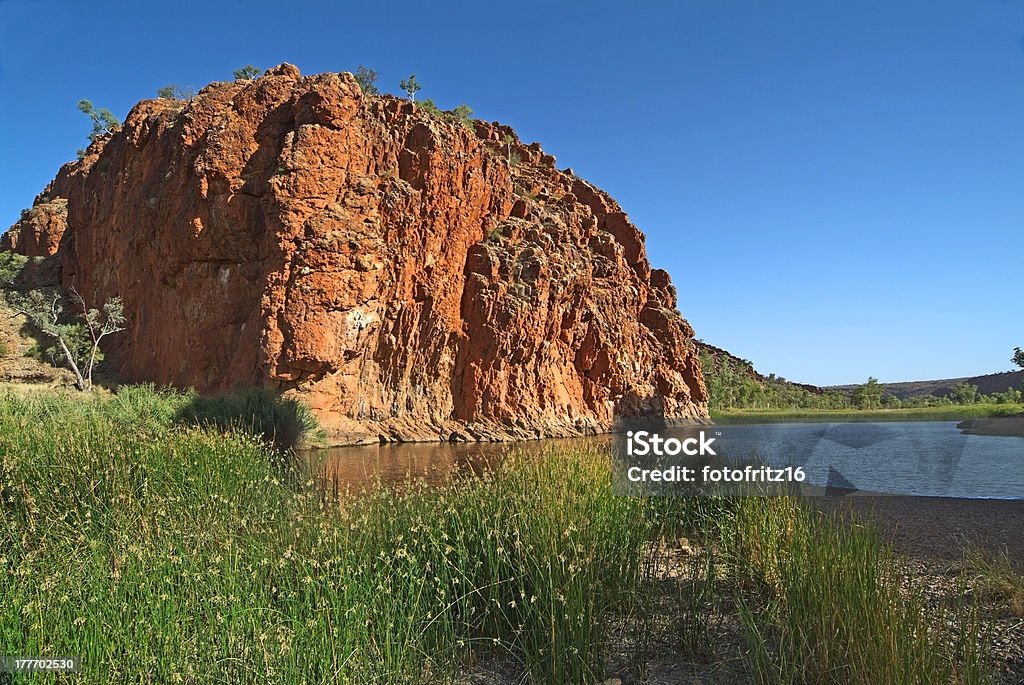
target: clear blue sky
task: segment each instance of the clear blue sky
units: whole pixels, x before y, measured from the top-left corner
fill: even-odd
[[[566,167],[609,191],[647,235],[651,262],[669,270],[680,292],[680,308],[701,337],[790,379],[821,384],[861,382],[870,374],[889,382],[1009,370],[1012,346],[1024,344],[1024,47],[1024,5],[1018,0],[713,1],[663,2],[304,2],[141,2],[0,0],[0,132],[0,227],[8,225],[84,142],[89,126],[74,104],[85,97],[123,117],[134,103],[167,83],[204,85],[249,62],[264,68],[289,60],[306,73],[376,68],[386,90],[414,71],[428,96],[446,108],[466,102],[483,118],[511,123],[527,141],[536,139]]]

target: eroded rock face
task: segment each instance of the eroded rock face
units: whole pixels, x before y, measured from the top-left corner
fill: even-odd
[[[131,326],[107,353],[125,378],[214,391],[259,384],[302,396],[338,441],[528,438],[610,430],[632,420],[706,421],[706,393],[690,327],[676,311],[675,292],[666,273],[649,267],[642,235],[607,194],[555,167],[537,144],[521,145],[507,127],[438,117],[397,98],[364,96],[350,74],[301,77],[296,68],[284,64],[252,82],[212,84],[187,103],[153,99],[136,104],[119,133],[91,147],[85,159],[64,168],[47,193],[67,200],[67,230],[60,241],[64,283],[95,303],[120,294]]]
[[[67,200],[63,198],[49,199],[43,194],[30,209],[24,212],[19,220],[4,234],[0,237],[0,251],[12,251],[31,257],[46,257],[56,254],[59,244],[67,225]]]

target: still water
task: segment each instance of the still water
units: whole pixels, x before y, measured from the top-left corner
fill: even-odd
[[[814,423],[723,425],[703,428],[715,435],[719,454],[732,459],[748,459],[752,456],[772,466],[802,466],[811,485],[839,485],[848,489],[891,494],[973,498],[1024,499],[1024,437],[961,435],[954,422],[893,422],[889,423]],[[454,472],[470,476],[498,463],[511,449],[523,453],[562,447],[595,446],[623,454],[626,438],[618,435],[510,444],[480,443],[411,443],[335,448],[308,453],[311,463],[328,482],[354,489],[404,481],[409,476],[439,483]],[[661,429],[662,438],[692,436],[696,429]]]

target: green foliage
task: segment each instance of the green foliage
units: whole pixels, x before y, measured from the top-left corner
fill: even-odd
[[[234,80],[238,81],[247,80],[252,80],[257,78],[262,74],[262,70],[251,64],[249,64],[241,68],[234,70],[233,73]]]
[[[176,426],[187,427],[200,427],[227,433],[232,432],[245,433],[258,438],[282,452],[297,446],[316,442],[323,435],[318,422],[306,406],[293,399],[284,399],[265,389],[236,390],[232,392],[213,396],[200,395],[193,390],[183,392],[168,388],[160,390],[149,384],[120,387],[114,399],[103,407],[105,412],[120,421],[155,431],[164,431]]]
[[[876,409],[881,407],[882,389],[877,379],[870,376],[866,383],[860,386],[853,391],[852,396],[853,405],[859,409]]]
[[[894,417],[884,412],[895,410],[938,409],[947,408],[951,410],[921,414],[920,420],[928,420],[928,416],[942,417],[933,420],[958,420],[991,415],[984,412],[978,413],[966,411],[973,405],[991,407],[995,405],[1012,406],[1021,404],[1024,399],[1024,387],[986,395],[979,394],[978,387],[962,382],[944,395],[918,395],[901,400],[885,391],[877,379],[872,377],[849,393],[829,389],[818,395],[773,374],[762,378],[747,360],[738,360],[703,349],[700,354],[711,411],[718,417],[730,420],[770,421],[783,415],[808,420],[809,414],[801,414],[795,410],[817,410],[832,420],[864,420],[868,411],[882,412],[874,415],[878,421]],[[834,414],[829,412],[841,411],[851,407],[863,413]],[[771,415],[749,413],[749,410],[773,410]],[[904,413],[904,417],[911,418],[912,413]]]
[[[417,82],[415,74],[411,74],[408,78],[400,81],[400,89],[407,93],[409,99],[415,101],[415,96],[417,92],[421,90],[421,85]]]
[[[186,682],[244,682],[254,672],[278,682],[425,682],[453,672],[475,645],[512,653],[537,682],[594,682],[603,637],[640,576],[645,541],[652,537],[652,502],[611,496],[606,459],[591,452],[512,460],[491,476],[455,488],[382,490],[354,500],[328,498],[311,479],[300,485],[259,442],[243,434],[161,425],[161,419],[135,422],[154,411],[143,398],[138,412],[126,413],[121,401],[20,400],[0,397],[0,445],[6,501],[0,531],[7,582],[0,584],[0,627],[7,646],[19,653],[73,652],[86,656],[83,682],[118,682],[142,672],[162,683],[182,674]],[[53,582],[61,592],[44,591]]]
[[[450,113],[453,118],[467,128],[472,130],[472,118],[473,110],[465,104],[460,104],[452,110]]]
[[[473,130],[472,117],[473,110],[464,104],[458,106],[452,110],[442,110],[434,103],[432,99],[425,99],[418,104],[418,108],[430,116],[445,121],[453,122],[463,126],[469,130]]]
[[[1024,349],[1018,347],[1014,347],[1014,353],[1012,359],[1012,363],[1024,369]]]
[[[56,290],[32,290],[26,295],[13,295],[10,299],[15,309],[27,317],[32,325],[50,344],[42,347],[56,365],[62,363],[75,375],[77,388],[82,391],[92,390],[94,367],[104,359],[99,345],[103,338],[123,330],[126,323],[120,298],[116,297],[107,301],[100,310],[88,307],[82,298],[73,290],[74,301],[78,311],[78,315],[66,315],[64,297]]]
[[[28,257],[12,252],[0,252],[0,289],[11,287],[22,273],[29,261]]]
[[[709,406],[714,413],[730,409],[789,409],[802,408],[835,409],[849,406],[849,399],[844,393],[829,391],[822,394],[816,394],[774,375],[764,378],[757,375],[749,361],[738,360],[703,349],[699,354],[709,397]]]
[[[91,348],[84,326],[79,323],[73,321],[67,323],[62,326],[61,334],[64,344],[70,352],[71,357],[80,370],[86,359],[90,356]],[[68,357],[58,339],[52,336],[41,336],[34,349],[34,356],[41,361],[57,367],[69,368]],[[102,350],[98,350],[95,363],[100,365],[104,358]]]
[[[178,100],[188,100],[196,96],[196,89],[191,86],[181,86],[177,84],[169,84],[160,88],[156,91],[157,97],[161,99]]]
[[[961,405],[977,403],[981,398],[978,392],[978,387],[965,382],[961,382],[954,387],[947,397],[955,404]]]
[[[419,103],[418,107],[428,115],[438,118],[442,117],[443,111],[437,107],[433,100],[428,98]]]
[[[880,406],[884,409],[897,409],[902,407],[902,403],[900,399],[889,393],[883,392],[883,393],[880,399]]]
[[[873,422],[896,421],[961,421],[967,419],[1012,416],[1024,410],[1024,406],[1017,404],[978,403],[962,406],[951,404],[947,398],[940,398],[945,403],[931,406],[908,407],[906,401],[897,409],[881,409],[868,410],[851,408],[841,409],[814,408],[770,409],[737,409],[713,410],[715,421],[723,423],[756,424],[778,422]]]
[[[359,85],[363,93],[367,95],[379,95],[379,90],[376,84],[380,74],[375,70],[368,68],[360,64],[353,76]]]
[[[515,136],[506,133],[502,141],[506,148],[507,161],[510,166],[514,166],[521,161],[520,155],[516,152],[513,151],[513,145],[516,141]]]
[[[999,404],[1020,404],[1024,403],[1024,390],[1016,388],[1010,388],[1004,392],[998,393],[993,393],[987,396],[982,396],[978,401]]]
[[[110,110],[103,108],[97,109],[91,101],[83,99],[78,102],[78,109],[88,116],[92,124],[92,129],[89,135],[90,141],[94,141],[99,138],[114,132],[120,128],[121,124],[119,120]]]

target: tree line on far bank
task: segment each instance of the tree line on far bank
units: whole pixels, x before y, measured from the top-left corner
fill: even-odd
[[[742,409],[887,409],[956,406],[974,404],[1024,404],[1024,386],[986,395],[979,392],[978,386],[962,382],[943,395],[927,394],[901,399],[886,391],[877,378],[871,377],[863,384],[851,390],[830,389],[816,392],[771,373],[767,378],[757,373],[750,362],[702,349],[700,356],[709,396],[709,405],[713,410]],[[1013,363],[1024,369],[1024,349],[1014,348]]]

